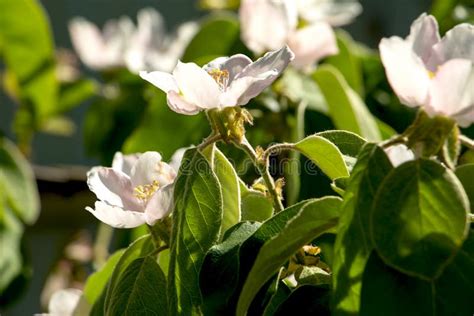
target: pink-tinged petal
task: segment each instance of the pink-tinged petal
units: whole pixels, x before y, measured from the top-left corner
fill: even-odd
[[[129,176],[130,176],[132,167],[135,165],[139,158],[141,154],[132,154],[124,155],[120,152],[117,152],[114,156],[112,163],[112,168],[116,170],[118,170],[124,173]]]
[[[98,167],[93,167],[87,174],[87,183],[91,191],[96,195],[98,199],[114,206],[123,207],[134,210],[140,210],[141,208],[137,203],[133,195],[133,190],[131,181],[129,176],[122,172],[112,168]]]
[[[318,0],[298,0],[298,10],[303,19],[309,22],[326,22],[333,26],[340,26],[348,24],[357,16],[362,12],[362,6],[357,1],[338,3],[331,1],[325,2]]]
[[[424,13],[412,23],[410,31],[410,35],[407,37],[407,41],[411,41],[414,52],[422,59],[425,64],[427,64],[433,51],[433,46],[438,43],[440,39],[437,20],[432,16]],[[431,69],[429,70],[433,71],[436,69]]]
[[[131,171],[131,183],[134,188],[141,185],[148,185],[152,183],[155,179],[156,169],[159,163],[161,163],[162,158],[160,154],[156,152],[149,151],[142,154],[136,163],[133,167]]]
[[[193,104],[202,109],[206,109],[219,107],[219,101],[220,89],[217,83],[205,70],[193,63],[185,63],[179,62],[173,72],[173,75],[178,85],[180,93],[185,100],[190,103]]]
[[[397,167],[402,164],[408,161],[416,159],[413,151],[409,149],[406,145],[402,144],[398,144],[400,145],[396,145],[386,148],[385,151],[389,159],[394,167]]]
[[[171,74],[159,71],[155,71],[151,72],[141,71],[139,74],[141,78],[149,82],[158,88],[166,93],[171,92],[169,91],[179,92],[179,89],[175,79]]]
[[[163,187],[156,192],[148,202],[145,211],[145,217],[147,224],[152,225],[157,221],[167,216],[173,209],[173,201],[174,184],[170,184]]]
[[[265,89],[278,77],[279,73],[275,70],[271,70],[252,76],[248,76],[236,79],[233,82],[226,92],[221,95],[220,102],[223,107],[228,107],[247,104],[250,100],[261,93]]]
[[[294,58],[293,52],[286,46],[277,51],[269,52],[259,59],[246,67],[237,75],[228,89],[221,97],[220,103],[221,102],[222,107],[240,105],[245,105],[251,99],[259,94],[272,83]]]
[[[241,37],[243,42],[253,51],[257,54],[260,54],[267,50],[276,50],[285,44],[288,36],[289,32],[296,28],[297,24],[297,10],[295,1],[279,1],[257,0],[242,0],[241,3],[239,13],[241,29]]]
[[[420,57],[416,55],[411,46],[411,42],[405,41],[398,37],[392,37],[388,39],[383,38],[379,46],[382,61],[390,84],[402,103],[409,106],[417,106],[422,105],[426,102],[430,80],[429,73]]]
[[[465,126],[473,122],[469,118],[472,114],[472,110],[474,106],[474,68],[472,61],[465,59],[453,59],[440,66],[434,78],[430,87],[428,103],[425,108],[428,114],[433,115],[439,114],[449,116],[459,121]]]
[[[68,25],[72,43],[82,62],[88,67],[92,69],[101,69],[108,66],[108,64],[104,57],[103,53],[106,48],[104,40],[100,31],[94,24],[82,18],[74,18]]]
[[[289,47],[295,53],[295,59],[291,64],[297,68],[304,69],[311,66],[320,59],[327,56],[337,54],[338,52],[338,47],[334,32],[330,25],[321,21],[320,23],[314,23],[306,27],[299,29],[290,35],[288,42]]]
[[[443,64],[450,59],[467,59],[474,63],[474,25],[464,23],[456,26],[452,29],[448,31],[438,44],[435,45],[433,49],[434,51],[432,56],[430,59],[429,64],[434,68]]]
[[[214,69],[225,70],[229,73],[229,80],[228,84],[229,86],[237,74],[241,72],[245,67],[252,63],[252,60],[248,57],[242,54],[237,54],[230,57],[220,57],[215,59],[209,63],[204,66],[203,69],[208,72]]]
[[[109,205],[103,202],[97,201],[95,204],[95,210],[90,207],[86,207],[86,210],[90,212],[93,215],[102,222],[110,226],[117,228],[132,228],[140,226],[146,222],[145,213],[133,211],[125,210],[119,207]]]
[[[174,112],[186,115],[194,115],[201,111],[202,109],[193,104],[190,103],[185,100],[184,99],[181,95],[174,91],[170,91],[167,95],[167,103],[171,110],[175,111]]]

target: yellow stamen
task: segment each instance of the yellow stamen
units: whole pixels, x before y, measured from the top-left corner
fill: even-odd
[[[142,202],[147,202],[159,188],[160,186],[158,181],[154,180],[151,184],[144,185],[140,185],[134,188],[134,192],[133,194],[136,198]]]
[[[229,72],[226,70],[222,70],[215,68],[217,69],[213,69],[208,72],[211,77],[216,81],[221,89],[222,89],[226,88],[228,83],[229,77]]]
[[[429,71],[428,69],[428,75],[430,79],[433,79],[435,76],[436,75],[435,72]]]

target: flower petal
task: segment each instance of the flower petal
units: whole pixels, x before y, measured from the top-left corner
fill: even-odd
[[[427,64],[431,55],[433,51],[433,46],[439,42],[440,38],[438,28],[438,24],[436,20],[433,16],[423,13],[413,22],[411,26],[410,33],[406,40],[412,43],[414,52],[422,59],[425,64]],[[437,69],[429,69],[433,71]]]
[[[186,151],[191,148],[192,148],[192,146],[190,147],[181,148],[175,151],[170,160],[169,165],[174,169],[176,173],[178,172],[181,165],[182,160]]]
[[[173,205],[174,201],[173,198],[174,188],[174,184],[170,184],[165,186],[158,190],[148,202],[145,211],[145,217],[147,224],[152,225],[158,220],[163,218],[167,216],[173,209]]]
[[[418,106],[424,104],[427,97],[429,84],[430,80],[428,71],[425,67],[420,57],[418,57],[412,49],[410,42],[405,41],[398,37],[383,38],[379,46],[382,61],[390,84],[402,103],[409,106]]]
[[[98,219],[104,223],[110,226],[117,228],[132,228],[140,226],[146,222],[145,217],[145,213],[126,210],[119,207],[109,205],[106,203],[99,201],[95,202],[95,209],[88,207],[86,207],[87,212],[88,211]]]
[[[426,107],[427,113],[433,115],[439,114],[449,116],[460,122],[465,126],[470,124],[473,120],[472,116],[472,112],[474,105],[474,68],[472,61],[465,59],[453,59],[440,66],[434,78],[430,87],[428,103]]]
[[[302,28],[291,34],[288,41],[288,45],[295,54],[295,58],[291,65],[301,69],[307,68],[311,66],[317,61],[322,58],[329,55],[333,55],[338,53],[338,48],[334,32],[330,25],[321,21],[320,23],[314,23],[306,27]]]
[[[237,74],[241,72],[245,67],[252,63],[252,60],[248,57],[242,54],[237,54],[230,57],[220,57],[215,59],[204,66],[203,69],[208,72],[214,69],[225,70],[229,73],[229,80],[227,85],[230,85],[233,80]]]
[[[156,152],[146,152],[141,155],[137,162],[132,169],[131,174],[131,181],[134,188],[141,185],[147,185],[151,184],[155,181],[158,181],[159,186],[161,187],[173,182],[176,176],[176,173],[173,168],[166,163],[162,161],[162,158],[160,154]]]
[[[326,22],[333,26],[341,26],[350,23],[358,15],[362,12],[362,6],[356,1],[337,2],[331,1],[309,0],[297,0],[299,13],[306,21],[313,22]]]
[[[246,67],[238,74],[226,92],[221,96],[221,105],[226,106],[245,105],[251,99],[259,94],[275,80],[278,76],[288,65],[294,58],[293,52],[286,46],[277,51],[269,52],[259,59]]]
[[[120,152],[116,152],[113,159],[112,164],[112,168],[120,171],[124,173],[129,176],[130,176],[132,167],[138,160],[141,154],[132,154],[124,155]]]
[[[241,3],[239,13],[240,20],[242,41],[253,51],[257,54],[260,54],[267,50],[276,50],[285,44],[288,36],[289,32],[296,28],[297,24],[297,9],[295,1],[279,1],[257,0],[242,0]]]
[[[91,191],[96,195],[99,200],[104,201],[111,205],[128,208],[134,210],[141,210],[140,206],[137,204],[133,194],[132,184],[129,177],[124,173],[113,168],[97,167],[93,167],[87,174],[87,183]]]
[[[72,43],[82,62],[88,67],[92,69],[101,69],[108,66],[107,60],[104,59],[103,53],[105,49],[105,43],[101,33],[97,26],[83,18],[74,18],[68,25]]]
[[[159,71],[149,72],[144,71],[140,71],[139,75],[143,79],[151,83],[166,93],[172,91],[179,92],[179,89],[175,79],[171,74]]]
[[[186,115],[194,115],[198,113],[201,109],[195,105],[190,103],[183,99],[181,95],[174,91],[169,91],[167,95],[167,103],[171,110],[175,111],[174,112]]]
[[[443,64],[450,59],[467,59],[474,63],[474,25],[464,23],[456,26],[447,32],[440,42],[433,47],[433,55],[430,59],[429,63],[435,67]]]
[[[415,158],[414,152],[407,147],[407,146],[403,144],[398,144],[400,145],[396,145],[386,148],[385,151],[389,159],[394,167],[397,167],[405,162],[412,160],[416,159]]]
[[[73,288],[69,288],[67,289],[62,289],[54,292],[51,297],[48,304],[48,311],[49,315],[56,316],[70,316],[74,315],[74,311],[79,302],[82,292],[81,290]]]
[[[219,101],[220,89],[217,83],[205,70],[193,63],[185,63],[179,62],[173,72],[173,75],[178,85],[180,93],[185,100],[190,103],[193,104],[202,109],[206,109],[219,107]]]

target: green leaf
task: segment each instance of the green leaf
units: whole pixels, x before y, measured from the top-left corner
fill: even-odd
[[[92,306],[97,300],[106,287],[109,280],[119,260],[122,256],[125,251],[124,249],[117,251],[111,256],[100,270],[94,273],[89,276],[86,283],[84,287],[83,293],[88,303]]]
[[[202,299],[199,287],[199,272],[206,253],[218,241],[222,219],[223,204],[220,184],[217,177],[204,157],[196,148],[186,150],[175,185],[174,193],[175,207],[173,214],[173,226],[171,240],[168,288],[170,299],[170,314],[175,315],[179,314],[190,315],[194,313],[199,313],[201,309]]]
[[[209,146],[203,154],[211,165],[221,185],[223,202],[222,232],[226,232],[231,227],[238,223],[241,217],[241,199],[239,179],[234,168],[221,151],[213,145],[214,146]]]
[[[7,69],[14,74],[20,88],[20,98],[26,104],[32,104],[34,108],[30,110],[38,120],[54,113],[57,102],[58,86],[54,64],[54,44],[47,16],[39,1],[33,0],[0,0],[1,11],[0,16],[0,54],[3,58]]]
[[[328,57],[325,63],[331,64],[333,66],[338,69],[347,81],[348,85],[360,95],[364,96],[364,88],[361,62],[358,57],[354,52],[357,48],[356,44],[349,34],[341,29],[336,30],[337,45],[339,49],[339,53],[336,55]]]
[[[329,286],[320,286],[304,285],[294,290],[282,304],[281,303],[274,315],[275,316],[284,316],[291,315],[298,311],[298,314],[305,315],[330,315],[330,311],[329,307],[330,303],[330,296],[331,292]]]
[[[356,158],[358,155],[362,147],[366,144],[366,140],[365,140],[356,134],[351,132],[339,130],[329,130],[331,131],[326,131],[318,133],[315,135],[325,138],[334,144],[340,151],[344,155]]]
[[[240,248],[243,242],[260,227],[260,223],[241,222],[227,232],[226,237],[223,242],[212,247],[207,254],[204,260],[200,273],[200,286],[203,297],[203,311],[205,315],[220,315],[234,312],[228,309],[230,300],[234,290],[238,283],[239,275],[239,264],[240,260],[239,255]]]
[[[299,214],[282,229],[277,235],[262,246],[253,266],[242,289],[237,308],[236,315],[245,315],[253,299],[259,290],[297,250],[322,234],[335,228],[337,224],[341,210],[342,199],[334,197],[325,197],[306,204],[301,210]]]
[[[471,208],[471,213],[474,208],[474,163],[469,163],[471,164],[467,164],[459,166],[455,171],[455,173],[458,178],[462,184],[467,195],[468,196]]]
[[[335,126],[339,129],[347,130],[355,133],[371,141],[381,141],[381,135],[375,120],[358,94],[349,87],[344,78],[337,69],[329,65],[319,67],[312,76],[317,83],[323,94],[329,107],[329,112]]]
[[[383,149],[374,144],[368,142],[362,149],[353,170],[347,187],[344,196],[343,212],[339,224],[334,248],[333,261],[333,315],[355,315],[359,314],[361,279],[366,262],[373,248],[370,238],[369,225],[371,206],[378,187],[388,172],[393,168]]]
[[[273,212],[273,205],[271,200],[261,192],[250,189],[240,180],[241,206],[241,213],[242,221],[257,221],[262,222],[266,220],[272,216]]]
[[[337,147],[333,143],[322,137],[314,135],[308,137],[295,144],[295,148],[301,152],[320,168],[330,179],[333,179],[350,176],[341,153]]]
[[[406,162],[390,172],[379,189],[372,208],[371,229],[374,245],[380,256],[387,264],[407,274],[429,280],[438,277],[446,266],[453,258],[465,239],[468,231],[468,212],[469,206],[467,198],[462,186],[452,172],[435,161],[423,159]]]
[[[121,276],[118,283],[111,296],[109,315],[135,315],[139,314],[148,315],[168,315],[166,277],[155,260],[151,257],[137,258],[127,267]]]
[[[100,305],[103,304],[102,311],[108,315],[110,310],[112,295],[119,283],[120,278],[129,265],[136,259],[143,258],[149,255],[154,249],[154,245],[152,239],[150,235],[145,235],[132,243],[124,252],[116,264],[111,277],[110,277],[106,291],[105,290],[104,300],[98,299],[94,305],[92,310],[96,309],[100,310]]]
[[[240,32],[239,23],[236,16],[221,14],[219,15],[212,16],[202,23],[201,28],[189,44],[182,58],[183,62],[195,62],[202,57],[207,56],[228,56],[232,49],[240,40]],[[200,64],[204,64],[203,60]]]
[[[434,281],[425,281],[415,277],[411,277],[385,265],[382,259],[374,251],[371,256],[364,272],[361,302],[361,315],[380,315],[383,310],[383,315],[434,315],[451,315],[456,316],[471,315],[474,311],[474,273],[474,235],[472,229],[468,238],[464,243],[462,248],[458,253],[451,264],[447,266],[442,275]]]
[[[143,152],[150,150],[157,150],[163,155],[165,159],[169,159],[176,150],[183,147],[187,147],[191,144],[198,144],[209,132],[209,127],[204,114],[200,114],[192,116],[187,116],[173,112],[168,106],[166,102],[166,95],[160,92],[153,98],[148,106],[142,119],[138,126],[126,140],[123,146],[123,151],[128,153]]]
[[[97,93],[98,88],[95,82],[91,80],[87,79],[81,79],[76,81],[62,85],[60,91],[57,112],[62,113],[70,110],[79,105],[83,102]]]
[[[36,182],[33,172],[28,162],[12,142],[5,138],[0,138],[0,185],[5,192],[5,200],[18,217],[28,224],[33,224],[38,218],[40,210],[39,194],[37,189]]]
[[[2,249],[0,259],[0,293],[3,293],[4,291],[15,278],[21,273],[23,261],[20,250],[21,239],[23,234],[23,227],[20,221],[14,216],[5,203],[3,195],[3,192],[0,192],[0,249]],[[0,190],[3,186],[0,183]]]

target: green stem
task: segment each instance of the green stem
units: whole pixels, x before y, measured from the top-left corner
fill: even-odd
[[[169,217],[164,219],[157,222],[152,226],[148,226],[151,235],[157,247],[160,245],[162,240],[166,245],[170,246],[170,233],[169,224],[170,226]]]
[[[103,223],[99,223],[97,231],[96,238],[93,248],[94,258],[94,264],[97,269],[103,266],[107,260],[109,253],[109,246],[111,242],[113,235],[113,228]]]
[[[211,133],[208,137],[203,140],[202,143],[197,146],[198,149],[201,150],[205,149],[208,146],[222,139],[221,135],[213,133]]]
[[[291,150],[295,149],[295,145],[291,143],[282,143],[280,144],[276,144],[269,147],[265,150],[262,156],[262,160],[266,163],[264,164],[268,164],[268,162],[270,155],[281,152],[283,150]]]
[[[246,138],[245,137],[240,144],[234,143],[237,147],[245,151],[255,166],[258,170],[263,179],[272,198],[275,210],[277,213],[283,211],[284,207],[278,194],[275,187],[275,183],[269,172],[267,160],[264,164],[261,164],[257,154]]]

